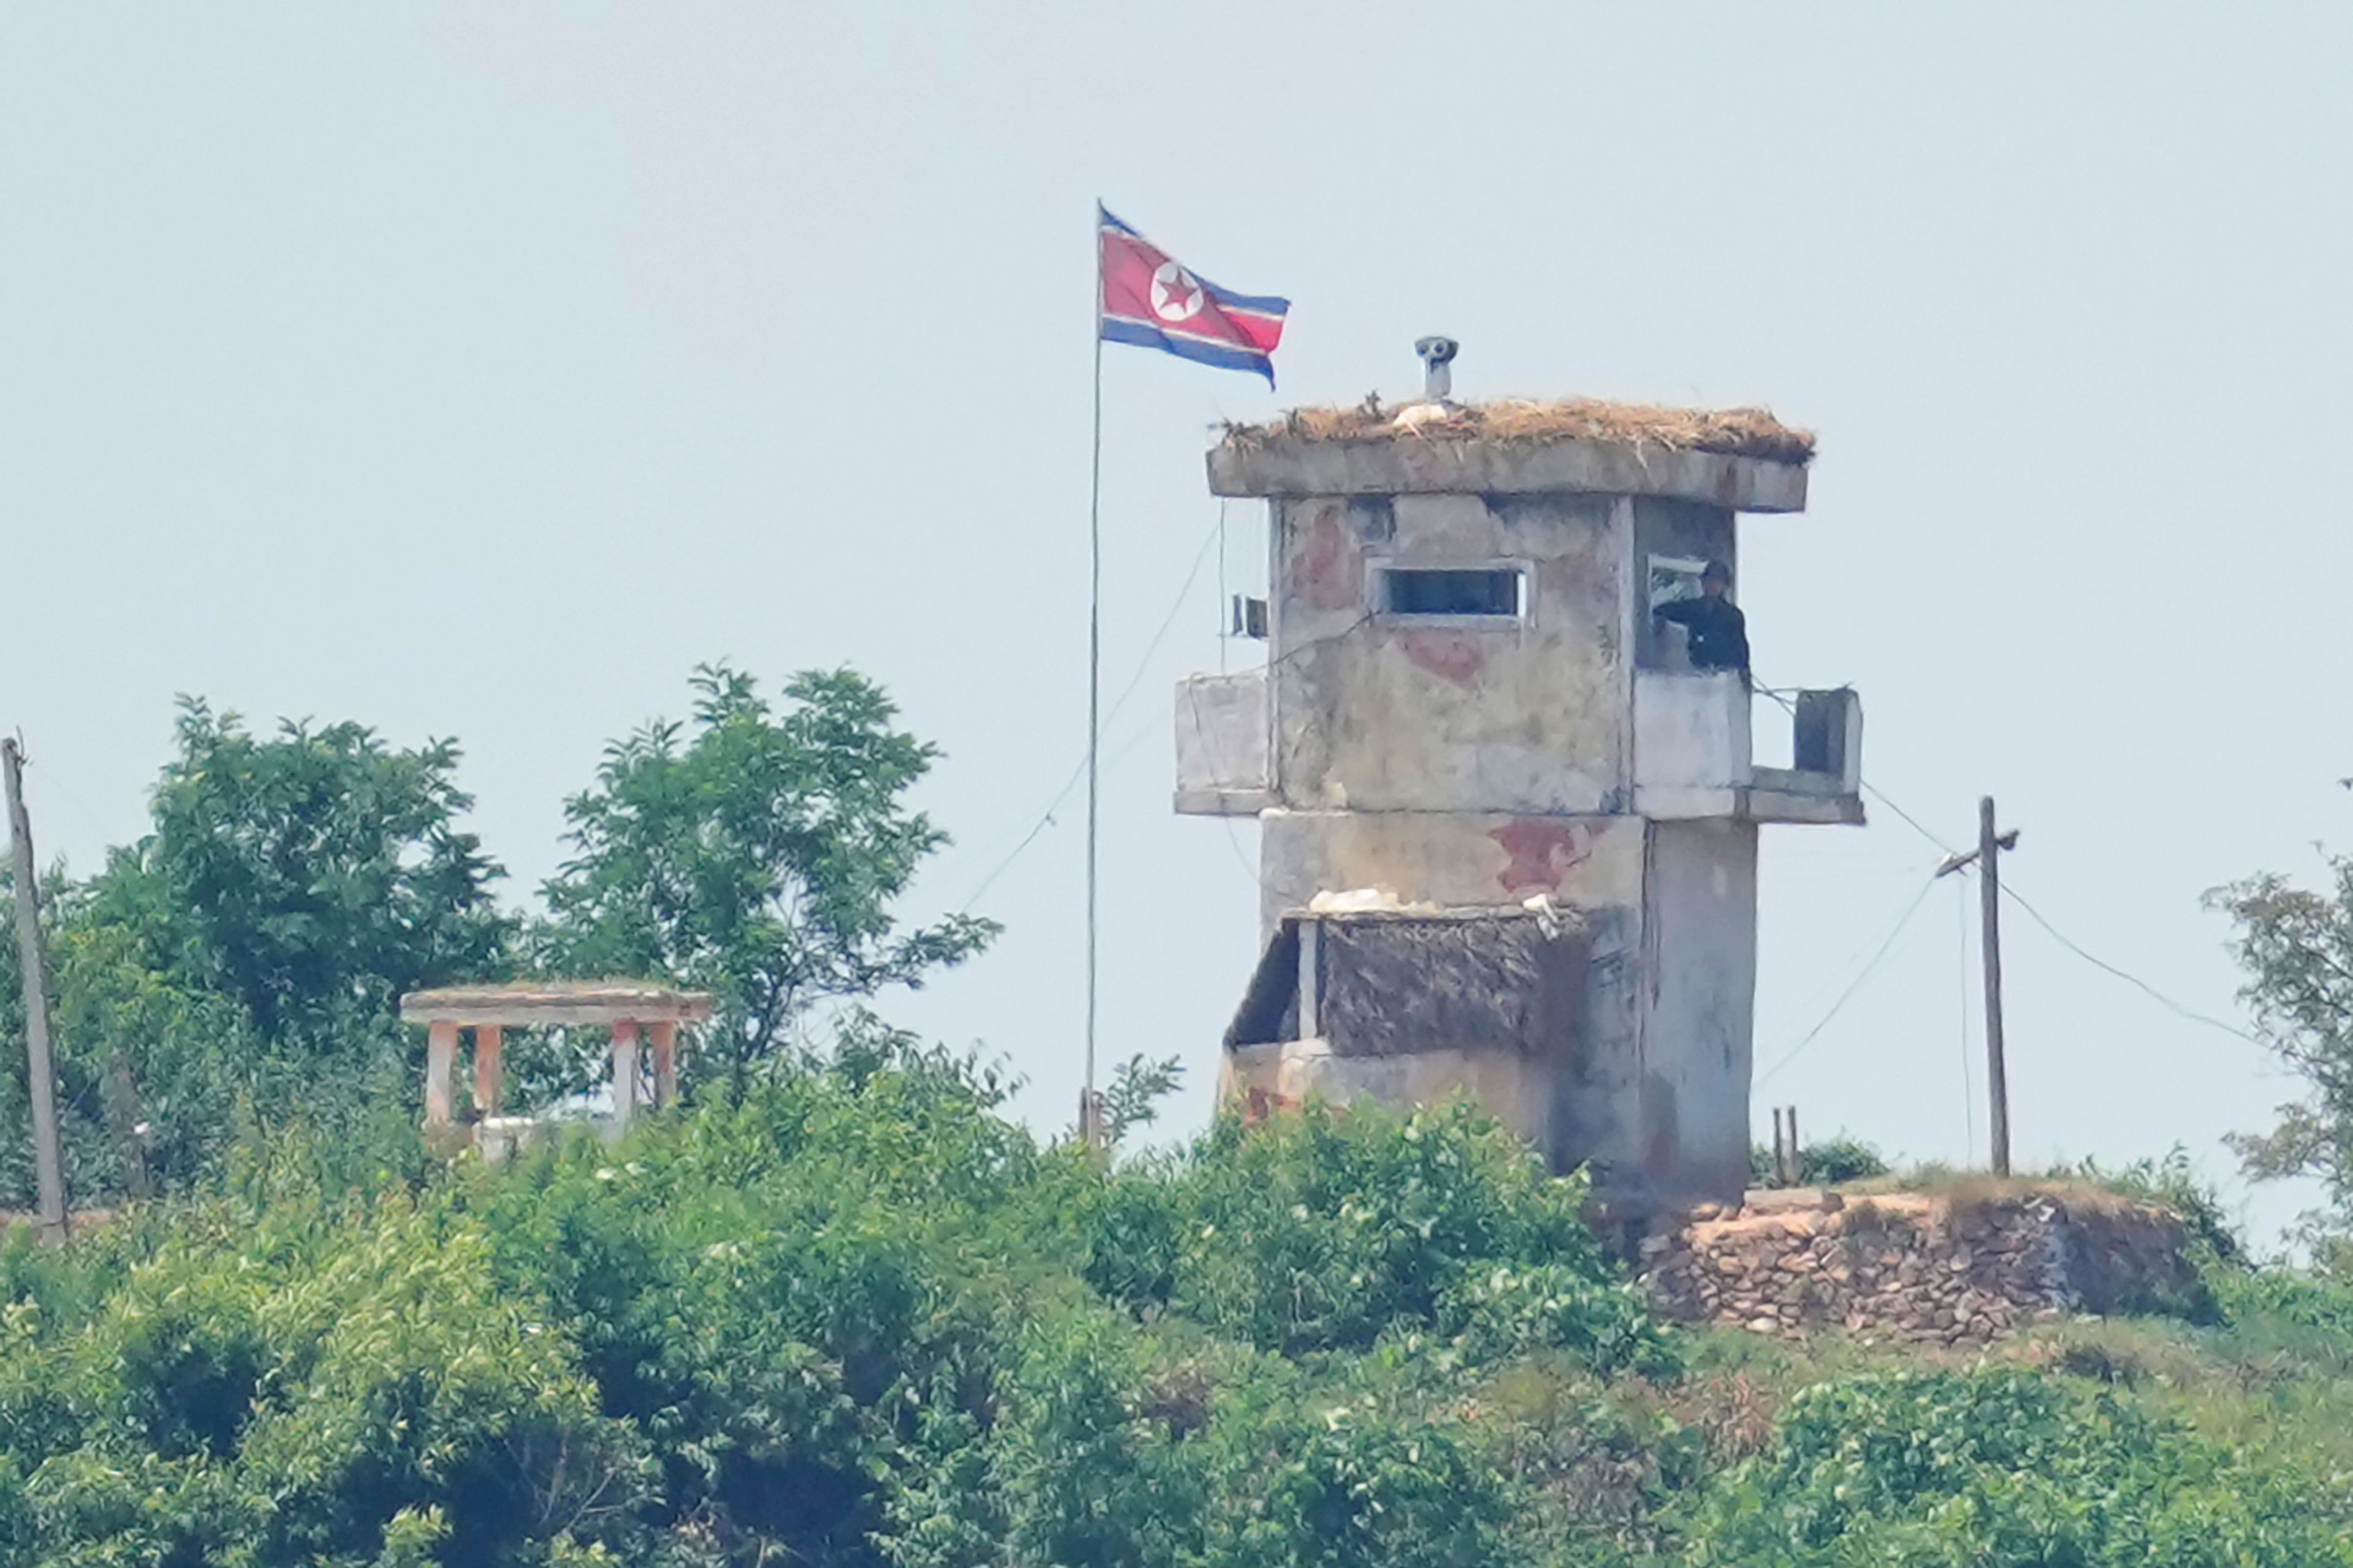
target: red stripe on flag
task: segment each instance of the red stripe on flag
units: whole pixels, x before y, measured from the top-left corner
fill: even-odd
[[[1240,308],[1227,310],[1203,289],[1198,310],[1179,319],[1165,318],[1154,308],[1152,284],[1155,273],[1172,259],[1156,248],[1132,237],[1107,230],[1103,235],[1103,309],[1105,315],[1130,318],[1164,331],[1267,353],[1279,345],[1283,325],[1282,318]]]

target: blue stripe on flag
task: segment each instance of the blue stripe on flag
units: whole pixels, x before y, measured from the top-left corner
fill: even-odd
[[[1183,358],[1218,367],[1263,374],[1271,389],[1276,382],[1269,354],[1225,344],[1169,336],[1157,329],[1129,319],[1107,317],[1103,321],[1101,336],[1106,341],[1160,350]]]
[[[1286,315],[1291,304],[1287,299],[1269,296],[1247,296],[1222,288],[1195,273],[1194,277],[1201,283],[1212,299],[1221,305],[1280,317]]]

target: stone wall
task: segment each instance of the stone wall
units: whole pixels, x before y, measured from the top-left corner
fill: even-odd
[[[1736,1212],[1703,1208],[1641,1243],[1642,1273],[1661,1310],[1680,1321],[1721,1323],[1792,1338],[1826,1326],[1922,1343],[1981,1343],[2026,1321],[2054,1318],[2071,1311],[2197,1310],[2203,1290],[2184,1255],[2184,1227],[2170,1213],[2103,1194],[2022,1185],[1948,1196],[1898,1193],[1852,1198],[1810,1189],[1753,1193]]]

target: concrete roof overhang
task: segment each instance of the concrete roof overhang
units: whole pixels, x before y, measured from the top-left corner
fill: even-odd
[[[640,982],[602,979],[597,981],[554,981],[447,987],[409,993],[399,999],[399,1015],[405,1022],[525,1027],[546,1025],[608,1025],[618,1022],[696,1022],[709,1018],[712,1009],[712,994]]]
[[[1499,441],[1401,431],[1390,437],[1339,440],[1274,437],[1245,446],[1223,443],[1208,453],[1209,489],[1219,496],[1285,498],[1431,493],[1510,495],[1575,493],[1665,497],[1747,512],[1796,512],[1805,508],[1809,468],[1802,463],[1662,446],[1576,439]]]

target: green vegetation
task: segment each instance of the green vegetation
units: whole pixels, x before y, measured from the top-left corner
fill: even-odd
[[[1802,1185],[1836,1185],[1887,1174],[1892,1167],[1879,1151],[1873,1145],[1841,1133],[1829,1140],[1800,1145],[1798,1157],[1798,1179]],[[1772,1150],[1764,1145],[1752,1145],[1750,1164],[1752,1182],[1758,1186],[1772,1185],[1776,1175]]]
[[[543,919],[500,908],[492,894],[504,873],[459,822],[472,802],[455,782],[459,750],[448,741],[400,751],[358,723],[286,723],[267,738],[198,701],[184,701],[173,753],[152,792],[152,830],[84,881],[52,874],[44,889],[70,1194],[84,1207],[146,1191],[193,1190],[216,1178],[237,1131],[301,1115],[348,1176],[417,1167],[412,1123],[422,1042],[393,1017],[397,994],[420,986],[540,972],[628,974],[711,988],[722,1009],[688,1073],[733,1078],[781,1049],[818,1005],[855,1002],[965,960],[994,935],[994,923],[965,915],[902,932],[892,905],[944,836],[904,803],[937,753],[899,730],[888,697],[853,671],[807,672],[788,681],[781,709],[764,699],[749,676],[719,665],[697,671],[691,724],[653,724],[612,746],[595,783],[566,806],[576,854],[545,889]],[[0,944],[0,1209],[29,1206],[32,1190],[16,946]],[[600,1068],[601,1044],[553,1030],[517,1037],[508,1056],[516,1104],[528,1109],[585,1088]]]
[[[1672,1368],[1669,1342],[1606,1266],[1578,1217],[1582,1186],[1545,1177],[1522,1148],[1462,1109],[1409,1118],[1314,1114],[1258,1137],[1226,1130],[1189,1154],[1110,1172],[1071,1148],[1041,1146],[997,1112],[996,1088],[971,1066],[896,1046],[824,1070],[798,1067],[607,1150],[587,1138],[502,1172],[466,1163],[438,1179],[333,1193],[299,1147],[243,1165],[221,1196],[143,1212],[57,1255],[20,1240],[0,1264],[8,1307],[0,1374],[0,1464],[12,1477],[0,1562],[451,1562],[955,1563],[994,1562],[1482,1563],[1514,1560],[1518,1490],[1461,1400],[1486,1369],[1528,1356],[1584,1379]]]
[[[2304,1087],[2303,1096],[2279,1107],[2277,1124],[2269,1131],[2235,1140],[2248,1173],[2259,1179],[2313,1177],[2324,1187],[2327,1204],[2306,1216],[2305,1241],[2315,1250],[2353,1268],[2353,857],[2331,854],[2327,860],[2330,884],[2325,891],[2298,887],[2275,873],[2261,875],[2214,891],[2208,901],[2228,912],[2235,925],[2235,952],[2247,977],[2242,992],[2260,1037]]]
[[[300,1137],[233,1160],[217,1193],[139,1210],[60,1251],[16,1236],[0,1268],[0,1563],[829,1564],[846,1568],[954,1568],[993,1563],[1217,1565],[1822,1564],[2314,1564],[2353,1561],[2353,1285],[2215,1263],[2228,1313],[2216,1328],[2157,1318],[2051,1326],[1986,1356],[1931,1355],[1833,1336],[1805,1345],[1658,1325],[1582,1226],[1583,1184],[1546,1176],[1521,1145],[1469,1110],[1307,1112],[1250,1131],[1226,1123],[1186,1151],[1106,1164],[1008,1121],[991,1073],[871,1026],[824,1066],[798,1058],[607,1149],[585,1135],[514,1164],[337,1185],[336,1165]]]
[[[703,670],[692,721],[630,736],[568,808],[575,851],[533,918],[496,903],[497,868],[466,832],[453,745],[397,751],[359,725],[288,725],[269,739],[191,703],[154,795],[153,831],[88,879],[46,886],[74,1190],[83,1199],[158,1189],[62,1249],[0,1237],[0,1568],[2262,1568],[2353,1563],[2353,1276],[2253,1268],[2183,1157],[2059,1176],[2174,1206],[2201,1245],[2195,1311],[2045,1325],[1985,1352],[1930,1352],[1833,1333],[1802,1343],[1662,1325],[1584,1225],[1585,1192],[1469,1109],[1307,1110],[1252,1130],[1224,1122],[1183,1150],[1107,1161],[1012,1121],[997,1074],[891,1029],[863,1002],[978,952],[994,928],[961,917],[906,930],[893,906],[941,834],[904,803],[933,761],[874,687],[847,671],[797,677],[772,706],[744,675]],[[526,972],[621,969],[709,986],[722,1008],[688,1098],[610,1149],[583,1131],[501,1169],[427,1159],[414,1126],[417,1043],[389,1011],[403,988]],[[2297,1012],[2314,1096],[2276,1167],[2332,1172],[2333,1038]],[[1113,1135],[1150,1121],[1176,1067],[1138,1056],[1116,1069],[1103,1110]],[[580,1083],[583,1047],[556,1030],[515,1042],[528,1099]],[[22,1078],[0,1072],[0,1205],[26,1192]],[[1808,1182],[1889,1181],[1877,1152],[1844,1138],[1803,1152]],[[12,946],[0,958],[0,1043],[22,1061]],[[2250,965],[2287,962],[2274,931]]]
[[[997,931],[993,922],[961,913],[909,932],[899,930],[890,908],[945,836],[902,801],[937,757],[935,749],[893,729],[894,709],[880,689],[852,671],[807,672],[787,682],[783,713],[761,697],[752,677],[723,666],[697,671],[692,724],[651,723],[611,748],[593,786],[566,804],[575,856],[543,890],[552,918],[534,933],[537,952],[553,969],[571,974],[663,976],[715,992],[723,1015],[701,1043],[703,1068],[733,1075],[784,1048],[811,1007],[921,980],[978,952]]]

